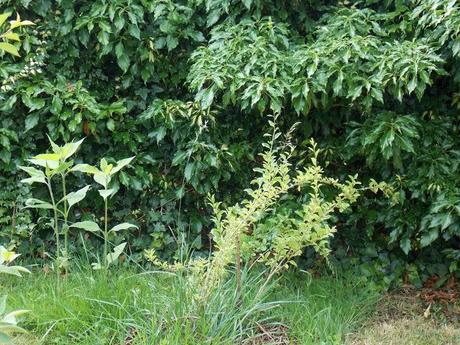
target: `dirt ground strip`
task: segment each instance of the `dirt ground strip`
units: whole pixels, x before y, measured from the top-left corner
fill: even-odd
[[[460,303],[458,297],[458,286],[447,289],[437,290],[426,287],[419,291],[409,288],[384,296],[378,305],[375,313],[359,331],[347,337],[347,345],[460,345]]]

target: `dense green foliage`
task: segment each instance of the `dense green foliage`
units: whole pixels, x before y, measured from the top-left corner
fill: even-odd
[[[126,234],[134,260],[142,260],[142,250],[153,248],[167,259],[176,255],[184,243],[197,252],[209,246],[208,232],[212,227],[207,193],[216,194],[216,199],[228,203],[238,202],[252,175],[268,123],[267,115],[279,112],[282,128],[301,122],[294,136],[298,146],[292,157],[300,170],[309,159],[307,147],[311,135],[320,145],[328,172],[341,179],[358,171],[360,179],[393,182],[400,202],[366,193],[346,216],[340,216],[334,254],[345,265],[359,263],[365,274],[382,276],[388,283],[404,274],[417,283],[425,276],[457,269],[460,228],[460,157],[458,133],[460,98],[459,93],[460,5],[453,0],[364,0],[350,3],[324,0],[292,1],[256,0],[135,0],[97,1],[2,0],[2,11],[17,12],[37,25],[21,29],[21,60],[9,55],[0,62],[1,87],[0,96],[0,221],[2,241],[20,247],[20,252],[40,258],[54,247],[47,217],[21,208],[31,189],[17,184],[23,176],[17,171],[26,158],[48,149],[47,133],[57,144],[87,136],[80,157],[91,164],[104,155],[109,162],[136,155],[135,168],[121,172],[117,178],[121,194],[112,217],[138,225],[139,229]],[[284,200],[262,221],[258,233],[300,210],[306,196],[294,195]],[[96,193],[90,191],[87,204],[82,203],[71,222],[89,218],[104,206]],[[83,186],[78,175],[67,182]]]

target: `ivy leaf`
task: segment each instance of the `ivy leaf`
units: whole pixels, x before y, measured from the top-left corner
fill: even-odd
[[[411,248],[411,243],[409,238],[408,237],[404,237],[406,238],[401,239],[400,243],[400,247],[406,255],[410,252]]]
[[[433,228],[435,229],[430,229],[430,230],[423,233],[420,240],[420,245],[421,247],[425,247],[429,245],[436,240],[439,236],[439,232],[437,228]]]
[[[170,51],[177,47],[179,42],[178,42],[177,38],[176,38],[172,36],[168,35],[166,39],[166,43],[168,50],[169,51]]]

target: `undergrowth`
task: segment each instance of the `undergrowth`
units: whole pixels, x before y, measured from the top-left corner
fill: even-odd
[[[0,287],[8,292],[11,308],[27,305],[32,312],[24,318],[23,326],[30,331],[33,338],[18,338],[17,344],[85,344],[89,345],[126,344],[138,345],[165,344],[259,344],[270,339],[270,333],[282,332],[279,338],[287,344],[341,344],[346,334],[356,326],[375,299],[375,295],[362,288],[358,289],[349,279],[326,277],[308,279],[305,273],[289,274],[267,286],[262,295],[258,293],[265,273],[252,271],[248,276],[246,269],[242,274],[244,294],[243,300],[238,304],[238,295],[235,291],[235,279],[230,279],[215,289],[207,304],[200,309],[193,308],[193,299],[188,291],[187,280],[182,275],[159,272],[146,272],[140,273],[124,270],[111,272],[107,277],[88,270],[80,270],[61,280],[61,286],[57,289],[54,275],[37,273],[25,278],[0,281]]]

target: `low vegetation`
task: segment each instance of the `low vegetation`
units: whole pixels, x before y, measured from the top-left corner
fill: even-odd
[[[216,288],[207,305],[200,310],[194,310],[185,288],[184,276],[157,272],[137,272],[124,270],[112,273],[107,276],[88,270],[75,272],[61,282],[60,290],[56,290],[56,276],[38,272],[26,279],[1,282],[5,290],[14,292],[9,299],[11,307],[27,304],[34,312],[23,318],[23,326],[30,330],[33,334],[17,338],[42,344],[191,344],[268,344],[272,343],[287,344],[341,344],[347,334],[357,329],[369,313],[378,296],[349,280],[329,277],[314,279],[308,274],[289,275],[281,280],[272,282],[258,298],[254,298],[262,278],[256,274],[242,274],[242,286],[245,297],[236,309],[235,278]],[[17,344],[27,344],[18,340]]]

